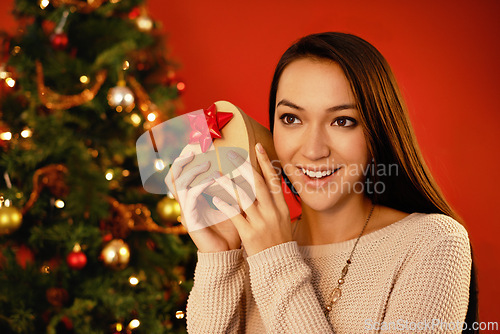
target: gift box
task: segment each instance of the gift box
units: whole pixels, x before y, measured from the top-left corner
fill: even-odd
[[[191,151],[194,155],[194,159],[182,169],[182,174],[207,161],[211,163],[209,170],[201,174],[192,181],[189,187],[194,187],[207,180],[215,171],[219,171],[230,178],[250,195],[255,194],[253,182],[249,182],[242,177],[234,163],[226,156],[230,150],[234,151],[245,159],[261,174],[261,170],[257,160],[254,146],[259,141],[266,151],[275,168],[280,169],[275,151],[271,134],[269,130],[247,115],[239,108],[227,101],[218,101],[208,108],[195,111],[179,116],[155,126],[139,137],[136,146],[141,179],[146,191],[158,194],[175,193],[183,189],[178,189],[176,180],[172,180],[175,189],[168,189],[165,182],[165,178],[169,173],[172,164],[177,157],[186,155]],[[204,191],[204,195],[210,197],[216,195],[229,204],[237,205],[232,197],[216,183]]]

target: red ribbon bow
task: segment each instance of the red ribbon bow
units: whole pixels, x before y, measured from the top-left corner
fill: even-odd
[[[220,130],[228,123],[233,116],[233,114],[228,112],[217,112],[216,105],[212,104],[208,109],[204,109],[204,115],[199,114],[193,115],[188,115],[190,125],[192,130],[190,134],[189,144],[199,143],[201,148],[202,152],[206,152],[209,148],[212,142],[212,139],[222,138]]]

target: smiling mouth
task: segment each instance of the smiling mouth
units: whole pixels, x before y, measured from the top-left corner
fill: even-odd
[[[309,178],[316,179],[321,179],[331,175],[339,170],[342,167],[340,167],[333,170],[317,171],[311,171],[304,168],[300,168],[304,175],[308,176]]]

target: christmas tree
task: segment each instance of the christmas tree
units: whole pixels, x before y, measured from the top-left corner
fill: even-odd
[[[173,198],[148,193],[143,189],[137,165],[135,146],[137,138],[150,128],[174,116],[184,84],[176,79],[176,64],[167,59],[164,40],[158,28],[159,24],[150,18],[143,0],[16,0],[14,14],[19,23],[18,32],[12,36],[4,33],[0,37],[0,206],[0,333],[185,333],[184,312],[188,293],[192,285],[193,258],[196,250],[179,221],[179,205]]]

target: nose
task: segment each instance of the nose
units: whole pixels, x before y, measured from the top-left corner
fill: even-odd
[[[302,141],[301,149],[303,156],[312,161],[316,161],[328,157],[330,154],[330,148],[328,144],[328,137],[324,130],[320,127],[311,127],[304,135]]]

